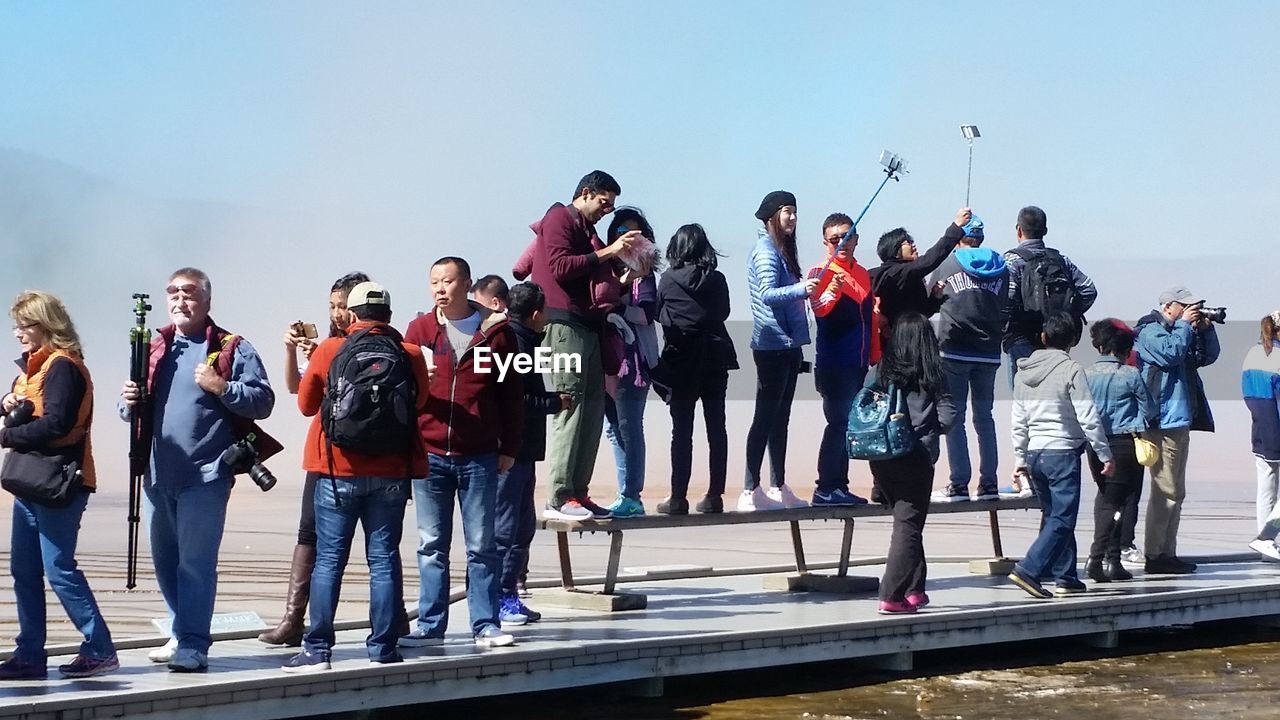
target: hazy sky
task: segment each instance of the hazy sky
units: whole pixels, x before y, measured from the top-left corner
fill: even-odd
[[[993,3],[646,2],[616,3],[0,2],[0,152],[62,163],[101,182],[103,187],[41,204],[46,187],[13,172],[0,194],[37,193],[12,207],[0,237],[31,263],[0,267],[0,297],[34,285],[65,294],[96,356],[115,364],[94,372],[107,400],[125,366],[129,291],[162,288],[166,271],[187,263],[203,264],[215,278],[215,316],[268,350],[268,367],[279,368],[279,336],[290,319],[322,320],[328,285],[348,269],[363,268],[393,289],[399,324],[426,307],[427,265],[442,254],[463,254],[478,272],[505,272],[531,235],[526,227],[593,167],[611,171],[623,185],[622,201],[645,208],[662,243],[684,222],[701,221],[724,254],[738,318],[747,316],[744,262],[758,224],[751,216],[765,192],[786,187],[798,195],[803,263],[819,261],[820,222],[829,211],[857,212],[880,180],[875,158],[886,147],[909,159],[912,176],[888,188],[862,224],[861,261],[874,266],[874,238],[901,224],[925,241],[937,238],[964,199],[967,148],[957,126],[977,123],[972,205],[988,224],[988,244],[1008,248],[1018,207],[1038,203],[1049,213],[1050,238],[1099,281],[1101,311],[1133,318],[1145,312],[1163,286],[1184,281],[1243,320],[1277,308],[1271,227],[1280,213],[1276,179],[1280,2]],[[71,228],[73,248],[58,247],[55,261],[38,256],[53,225]]]

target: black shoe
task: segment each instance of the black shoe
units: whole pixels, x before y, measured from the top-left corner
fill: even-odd
[[[871,502],[876,504],[887,505],[888,501],[879,486],[873,486],[870,498]]]
[[[1085,575],[1095,582],[1101,583],[1110,582],[1111,578],[1104,568],[1103,562],[1101,558],[1090,558],[1086,564],[1085,569]]]
[[[698,513],[707,514],[718,514],[724,512],[722,496],[718,495],[705,495],[697,504],[695,509]]]
[[[1148,559],[1145,564],[1144,569],[1147,574],[1187,574],[1194,573],[1197,566],[1193,563],[1187,562],[1169,554]]]
[[[1087,592],[1087,585],[1078,579],[1074,578],[1069,579],[1065,578],[1061,578],[1056,581],[1053,594],[1059,597],[1080,594]]]
[[[1107,560],[1103,565],[1103,571],[1110,580],[1117,581],[1127,581],[1133,579],[1133,575],[1122,564],[1118,556],[1117,558]]]
[[[1049,599],[1053,597],[1053,593],[1047,589],[1037,580],[1025,574],[1016,566],[1007,578],[1028,593],[1031,597],[1039,599]]]
[[[689,505],[686,498],[669,498],[657,503],[656,512],[659,514],[664,515],[681,516],[689,514]]]

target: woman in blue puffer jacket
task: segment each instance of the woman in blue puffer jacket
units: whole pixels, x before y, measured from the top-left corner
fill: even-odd
[[[818,279],[802,279],[796,246],[796,201],[794,195],[785,191],[773,191],[764,198],[755,216],[764,223],[749,260],[748,279],[753,319],[752,350],[757,372],[757,392],[752,423],[747,436],[745,486],[738,505],[739,512],[807,506],[785,484],[786,448],[790,411],[803,359],[801,347],[811,342],[806,309],[808,296],[815,292]],[[771,487],[767,491],[761,487],[761,469],[766,448],[769,454],[771,470]]]

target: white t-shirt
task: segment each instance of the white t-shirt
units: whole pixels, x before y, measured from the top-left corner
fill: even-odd
[[[465,318],[458,320],[447,320],[447,333],[454,352],[455,363],[471,342],[481,323],[481,314],[477,311]]]

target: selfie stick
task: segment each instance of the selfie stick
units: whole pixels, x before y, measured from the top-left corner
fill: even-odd
[[[884,171],[886,175],[875,192],[854,221],[849,231],[847,231],[831,256],[819,277],[820,279],[830,271],[836,256],[842,251],[857,232],[857,227],[873,202],[878,196],[889,180],[900,181],[901,177],[907,174],[906,165],[906,160],[886,150],[881,152],[880,163],[885,166]]]
[[[964,137],[968,142],[969,149],[968,168],[965,207],[969,207],[970,203],[970,196],[973,150],[974,140],[981,136],[976,125],[962,125],[960,128]]]

